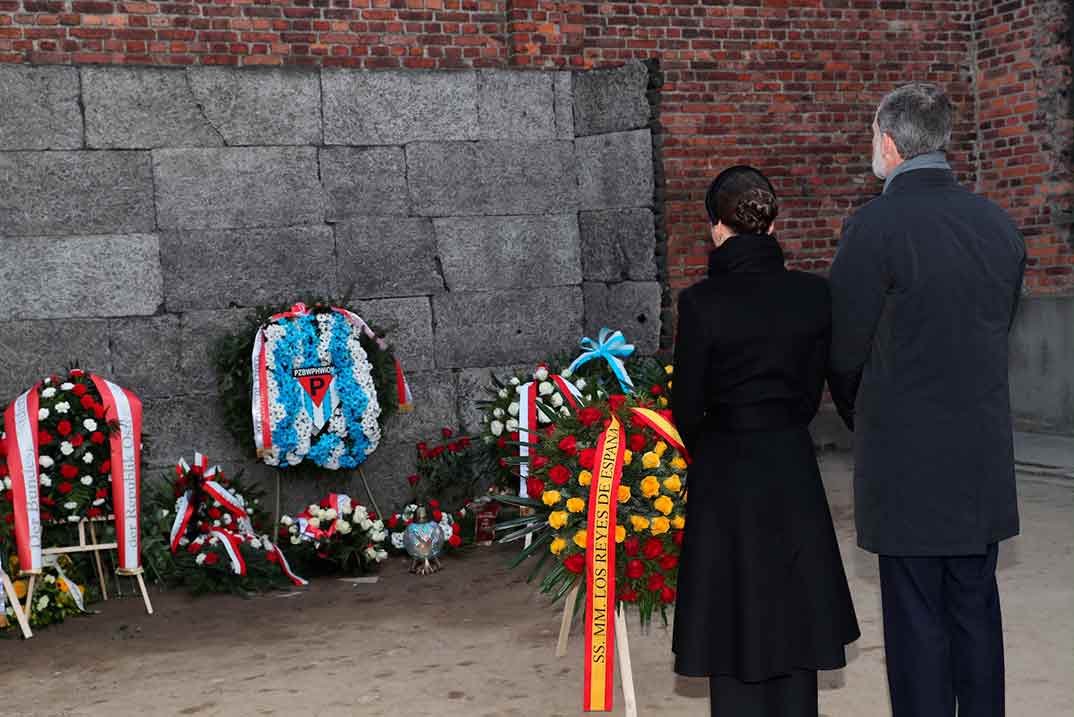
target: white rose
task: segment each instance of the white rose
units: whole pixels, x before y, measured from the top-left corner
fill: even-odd
[[[10,477],[5,477],[3,482],[7,489],[11,489],[12,483]],[[42,480],[48,479],[48,476],[42,475]]]
[[[63,455],[68,456],[74,452],[74,448],[70,442],[65,441],[60,444],[60,450]]]
[[[345,515],[350,515],[353,511],[353,506],[349,502],[345,502],[342,512]]]
[[[368,517],[368,513],[367,509],[363,506],[360,505],[355,508],[353,513],[354,519],[359,521],[364,519]]]
[[[501,418],[504,416],[504,412],[502,408],[496,407],[493,412],[493,416],[496,418]],[[511,404],[514,405],[518,404]]]
[[[294,525],[291,525],[288,529],[289,534],[293,535],[297,535],[298,533],[298,527]]]
[[[40,485],[46,487],[51,487],[52,483],[51,478],[45,474],[40,474],[39,479]],[[5,486],[10,490],[10,479],[5,478]]]
[[[92,484],[93,482],[93,478],[89,476],[83,476],[80,480],[80,482],[84,485],[88,486]]]
[[[92,505],[95,506],[99,506],[104,504],[106,499],[102,498],[98,498],[93,501]],[[166,517],[168,511],[164,511],[164,515],[161,517]]]
[[[93,419],[88,418],[83,421],[83,425],[85,429],[92,432],[97,430],[98,426],[97,422]]]
[[[76,515],[71,515],[69,516],[68,517],[68,522],[76,523],[80,521],[80,517]]]
[[[367,518],[360,522],[360,526],[363,531],[369,531],[372,529],[373,525],[372,521]]]
[[[281,524],[285,526],[290,526],[294,523],[293,519],[286,515],[281,517]]]
[[[83,462],[87,464],[91,464],[93,462],[94,458],[92,453],[87,451],[83,457]]]
[[[56,580],[55,576],[49,574],[45,576],[45,582],[49,584],[54,584]]]
[[[67,402],[60,402],[55,405],[55,410],[59,413],[67,414],[70,408],[70,404]]]
[[[555,388],[551,382],[544,382],[539,383],[538,392],[541,396],[545,396],[550,395],[554,392]]]
[[[320,506],[312,504],[307,507],[307,511],[310,515],[315,517],[320,511]]]
[[[326,512],[325,510],[324,518],[331,521],[337,519],[338,515],[336,510],[330,508]]]
[[[381,549],[376,551],[376,558],[377,562],[381,562],[387,559],[388,555],[386,550]]]
[[[575,385],[580,391],[586,388],[587,384],[584,378],[580,378],[575,381]]]
[[[69,391],[73,389],[74,385],[73,383],[69,382],[65,382],[61,384],[60,388],[65,391]]]
[[[38,414],[39,421],[47,419],[50,414],[49,410],[46,408],[40,408]]]
[[[543,424],[547,424],[551,422],[550,417],[543,411],[538,411],[538,419],[539,423]]]
[[[222,518],[223,525],[230,525],[233,519],[230,513],[225,513]]]
[[[566,379],[570,378],[573,374],[569,367],[565,369],[564,369],[560,372],[560,376]]]
[[[199,553],[195,560],[197,565],[202,565],[205,561],[206,557],[206,553]]]
[[[535,379],[542,382],[547,380],[549,375],[547,368],[542,366],[537,369],[534,374]]]
[[[497,420],[493,420],[490,425],[490,432],[495,436],[499,437],[503,432],[504,428],[504,424]]]
[[[47,608],[50,602],[50,598],[47,596],[42,596],[37,602],[37,609],[39,612]]]
[[[262,549],[262,542],[256,538],[251,538],[248,543],[255,549]]]
[[[47,387],[42,392],[42,397],[47,398],[52,398],[56,393],[56,389],[52,387]]]
[[[365,549],[364,554],[367,558],[371,560],[375,560],[376,556],[376,549],[370,546]]]
[[[372,525],[373,529],[378,531],[383,530],[384,524],[382,520],[378,519],[379,520],[373,521]]]
[[[513,419],[509,419],[505,425],[506,431],[513,432],[517,430],[519,425],[517,420]]]
[[[39,465],[44,468],[48,468],[53,467],[54,463],[53,459],[46,455],[41,455],[39,458]]]
[[[512,416],[518,416],[520,409],[520,404],[517,402],[512,402],[508,408],[508,413]]]
[[[386,537],[386,531],[375,531],[370,534],[370,536],[373,542],[382,542]]]
[[[337,520],[336,527],[339,532],[344,535],[348,534],[353,531],[351,525],[349,522],[342,520]]]
[[[500,389],[497,394],[500,399],[506,399],[509,395],[508,391],[505,389]]]
[[[509,381],[510,384],[516,386],[520,385],[520,380],[516,377],[512,377]]]
[[[308,522],[311,527],[315,528],[319,528],[320,526],[320,519],[318,518],[310,518]]]
[[[563,417],[568,417],[572,414],[571,413],[567,406],[562,406],[559,411],[560,415],[565,416]]]
[[[557,393],[551,397],[550,401],[553,407],[558,408],[563,405],[563,397],[558,393]]]
[[[301,543],[301,539],[300,538],[296,536],[292,536],[290,539],[291,544],[296,545],[297,545]]]

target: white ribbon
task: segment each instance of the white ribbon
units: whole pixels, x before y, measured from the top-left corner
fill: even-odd
[[[84,605],[84,597],[79,586],[65,574],[60,565],[58,556],[54,555],[49,555],[44,557],[43,567],[50,567],[57,571],[58,576],[57,580],[63,580],[68,589],[67,591],[71,596],[79,611],[86,612]]]

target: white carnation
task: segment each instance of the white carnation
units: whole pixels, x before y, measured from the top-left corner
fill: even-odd
[[[53,466],[54,462],[52,458],[46,455],[41,455],[39,458],[39,465],[44,468],[49,468]]]
[[[98,506],[105,504],[105,498],[98,498],[93,501],[92,506]],[[167,517],[167,511],[163,511],[164,515],[161,517]]]
[[[65,391],[69,391],[73,389],[74,388],[74,384],[70,382],[65,382],[61,384],[60,389],[64,390]]]
[[[77,507],[77,503],[73,501],[69,501],[64,504],[64,509],[69,510],[73,510]]]
[[[364,555],[370,560],[376,560],[376,549],[371,546],[364,550]]]
[[[294,525],[291,525],[288,529],[289,534],[293,535],[297,535],[298,533],[298,527]]]
[[[520,385],[520,380],[516,377],[512,377],[509,381],[510,384],[516,386]]]
[[[52,387],[48,387],[43,390],[41,395],[45,398],[53,398],[56,394],[56,389]]]
[[[386,537],[386,531],[375,531],[370,534],[371,541],[376,542],[382,542]]]
[[[44,487],[52,487],[52,481],[50,477],[45,474],[40,474],[39,479],[40,485]],[[9,478],[4,478],[5,485],[9,490],[11,486]]]
[[[70,442],[65,441],[60,444],[60,451],[63,455],[68,456],[74,452],[74,448]]]
[[[291,536],[290,539],[291,544],[296,545],[300,544],[302,539],[296,536]]]
[[[83,485],[90,486],[93,482],[93,478],[90,476],[82,476],[80,481]]]
[[[308,522],[311,527],[315,528],[319,528],[320,526],[320,519],[318,518],[310,518]]]
[[[336,528],[340,533],[344,535],[349,534],[352,530],[351,524],[344,520],[336,520]]]
[[[355,507],[353,513],[355,520],[362,520],[368,517],[368,510],[364,506],[358,505],[360,506]]]
[[[281,524],[285,526],[291,526],[294,522],[292,518],[284,514],[281,519]]]
[[[37,611],[41,611],[47,608],[50,602],[50,598],[47,596],[42,596],[37,602]]]
[[[80,517],[76,515],[71,515],[69,516],[68,517],[68,522],[76,523],[80,521]]]
[[[66,402],[60,402],[55,405],[55,410],[59,413],[64,414],[68,413],[70,407],[70,403]]]
[[[94,419],[88,418],[83,421],[83,425],[85,429],[92,432],[97,430],[98,426],[97,422]]]
[[[342,512],[344,515],[348,515],[352,514],[353,510],[353,505],[349,502],[344,502],[343,509],[342,507]]]
[[[382,520],[378,519],[379,520],[373,521],[372,525],[373,529],[378,531],[383,530],[384,524]]]
[[[360,522],[360,526],[363,531],[369,531],[372,529],[373,525],[372,521],[367,518]]]
[[[84,463],[89,464],[93,462],[94,458],[92,453],[87,451],[84,455],[82,459]]]
[[[56,577],[50,574],[45,575],[45,582],[49,584],[54,584],[56,581]]]
[[[513,432],[517,430],[519,425],[517,420],[513,419],[510,419],[506,422],[505,427],[509,432]]]
[[[561,394],[557,393],[551,397],[550,401],[553,407],[558,408],[563,405],[564,402]]]
[[[337,511],[330,508],[324,512],[324,519],[329,520],[335,520],[338,516]]]
[[[542,382],[547,380],[549,375],[547,368],[542,366],[537,369],[534,374],[535,379]]]
[[[38,417],[39,421],[47,419],[50,414],[49,410],[46,408],[40,408],[38,412]]]
[[[493,416],[496,418],[501,418],[504,416],[504,412],[502,408],[496,407],[493,411]],[[514,405],[518,404],[511,404]]]
[[[509,395],[508,391],[505,389],[500,389],[497,394],[500,399],[506,399]]]
[[[319,505],[312,504],[307,507],[307,511],[311,516],[315,516],[319,513],[320,509]]]
[[[206,557],[206,553],[199,553],[195,559],[197,565],[201,565],[204,564]]]
[[[499,437],[503,432],[504,428],[504,424],[497,420],[493,420],[490,424],[490,432],[495,436]]]

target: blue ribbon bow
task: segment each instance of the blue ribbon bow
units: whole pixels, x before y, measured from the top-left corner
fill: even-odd
[[[572,374],[581,366],[592,359],[601,358],[606,360],[625,394],[634,390],[633,383],[626,370],[623,360],[631,355],[635,350],[634,345],[628,343],[620,330],[612,331],[606,327],[600,329],[597,342],[587,336],[578,341],[584,352],[568,366],[568,371]]]

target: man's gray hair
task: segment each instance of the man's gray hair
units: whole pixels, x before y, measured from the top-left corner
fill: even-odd
[[[902,158],[907,160],[919,155],[944,149],[951,139],[953,116],[953,106],[943,89],[936,85],[927,83],[912,83],[898,88],[884,97],[877,110],[876,121],[880,131],[891,136]]]

